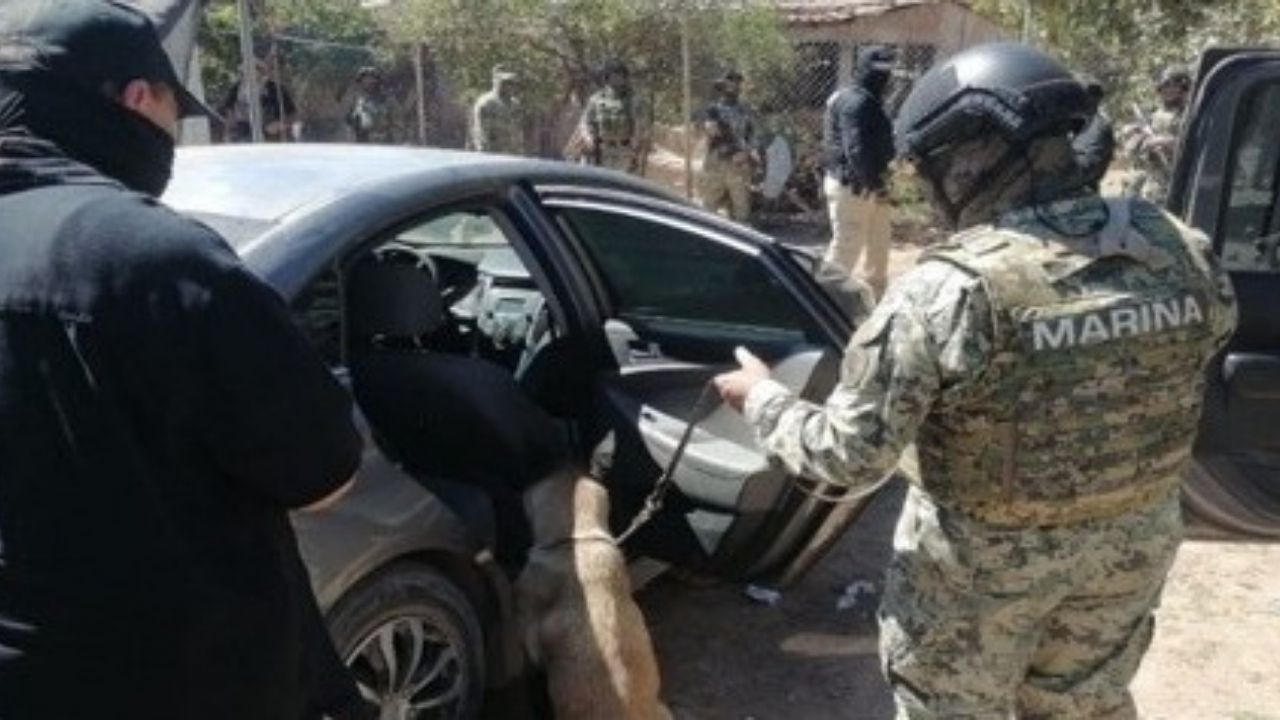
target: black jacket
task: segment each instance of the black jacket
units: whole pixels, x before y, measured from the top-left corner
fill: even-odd
[[[305,656],[319,624],[286,511],[326,497],[354,473],[361,450],[347,396],[306,344],[278,295],[254,277],[216,233],[174,213],[135,188],[152,185],[167,144],[157,130],[113,103],[77,97],[75,116],[53,111],[66,97],[37,99],[0,85],[0,716],[6,719],[114,717],[295,719],[313,694],[307,685],[319,670]]]
[[[854,192],[877,191],[884,188],[886,171],[894,156],[892,125],[882,106],[882,96],[889,77],[887,73],[873,71],[860,67],[856,87],[839,89],[828,101],[824,121],[823,164],[826,171],[839,179]]]

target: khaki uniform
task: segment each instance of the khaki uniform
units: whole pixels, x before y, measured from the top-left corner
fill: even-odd
[[[898,281],[850,342],[839,385],[822,408],[797,399],[777,382],[762,383],[748,395],[745,412],[765,448],[793,474],[861,490],[875,488],[911,441],[917,444],[920,471],[900,519],[880,618],[885,667],[903,717],[922,718],[1095,717],[1134,717],[1127,687],[1150,638],[1151,613],[1180,536],[1177,495],[1200,415],[1204,367],[1235,329],[1235,296],[1203,237],[1145,201],[1104,202],[1091,196],[1007,215],[995,225],[977,228],[928,253],[919,266]],[[1111,217],[1103,233],[1090,232]]]
[[[471,128],[471,145],[474,150],[499,154],[522,155],[526,152],[522,109],[519,101],[503,99],[496,90],[490,90],[478,98],[473,108]]]
[[[633,103],[630,95],[618,93],[611,87],[606,87],[589,98],[582,117],[582,129],[590,144],[599,149],[594,158],[589,151],[588,156],[593,164],[627,172],[633,171],[636,166],[636,122]]]
[[[824,254],[825,261],[842,267],[869,284],[878,296],[884,292],[887,282],[887,273],[891,246],[892,206],[888,199],[877,193],[855,193],[834,176],[825,175],[824,186],[833,237]]]
[[[1126,194],[1138,196],[1158,204],[1163,204],[1167,196],[1173,168],[1175,144],[1181,130],[1183,112],[1163,109],[1153,113],[1148,131],[1138,134],[1131,143],[1129,151],[1134,161],[1135,174],[1126,188]]]
[[[700,179],[699,194],[703,206],[714,212],[726,209],[730,218],[744,223],[750,215],[750,192],[752,176],[751,145],[755,131],[750,113],[742,104],[718,101],[710,107],[708,114],[718,116],[721,135],[710,137]]]

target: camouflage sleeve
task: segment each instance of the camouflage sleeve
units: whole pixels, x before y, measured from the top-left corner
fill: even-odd
[[[482,151],[488,151],[493,145],[490,131],[492,120],[491,106],[485,99],[481,99],[475,106],[473,111],[472,140],[475,150]]]
[[[588,100],[581,119],[581,126],[582,130],[589,141],[594,143],[599,136],[599,127],[598,106],[596,97],[592,96]]]
[[[767,453],[786,468],[789,473],[862,491],[873,490],[894,465],[935,403],[972,385],[984,370],[991,353],[992,315],[979,279],[947,263],[928,260],[898,280],[868,320],[858,328],[845,353],[840,383],[822,406],[805,402],[777,382],[760,383],[748,396],[744,413]]]

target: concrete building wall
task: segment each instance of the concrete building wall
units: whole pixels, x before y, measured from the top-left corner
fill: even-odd
[[[934,48],[935,62],[973,45],[1004,38],[1004,32],[990,21],[959,4],[944,2],[891,9],[882,13],[865,15],[845,22],[815,25],[793,25],[788,32],[797,43],[835,43],[840,46],[839,77],[842,83],[852,78],[854,47],[873,44],[914,47],[925,46]]]

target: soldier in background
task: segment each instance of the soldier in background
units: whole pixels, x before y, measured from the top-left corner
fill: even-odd
[[[848,498],[875,489],[913,441],[919,465],[899,520],[880,613],[881,657],[901,718],[1135,718],[1129,686],[1152,637],[1152,614],[1182,535],[1179,480],[1191,456],[1202,403],[1205,367],[1233,332],[1237,313],[1231,288],[1205,237],[1143,199],[1103,200],[1086,185],[1075,163],[1069,139],[1093,113],[1085,88],[1057,61],[1028,45],[1000,43],[967,49],[919,78],[897,117],[898,151],[917,169],[936,211],[961,231],[896,281],[867,321],[859,325],[845,355],[840,383],[823,405],[809,403],[769,377],[768,366],[740,348],[741,369],[715,379],[725,402],[743,411],[767,451],[793,476],[847,489]]]
[[[1176,152],[1176,145],[1181,132],[1183,116],[1190,96],[1192,81],[1190,73],[1180,66],[1166,69],[1156,87],[1162,107],[1150,117],[1128,141],[1128,150],[1137,171],[1134,181],[1127,187],[1127,194],[1140,196],[1153,202],[1163,203],[1166,198]]]
[[[354,142],[361,143],[395,144],[400,136],[395,120],[395,106],[385,91],[384,76],[379,69],[369,66],[360,69],[356,76],[357,95],[345,121],[352,130]]]
[[[755,140],[755,127],[750,110],[740,102],[742,75],[735,70],[726,73],[713,83],[720,96],[707,107],[704,113],[704,127],[707,137],[707,149],[702,171],[700,193],[702,205],[712,211],[728,210],[729,217],[739,222],[746,222],[750,213],[750,189],[754,167],[758,161],[753,144]]]
[[[583,112],[580,129],[586,144],[586,158],[590,164],[631,172],[637,170],[637,122],[628,67],[620,59],[612,59],[604,64],[601,74],[605,86],[589,98]]]
[[[272,76],[272,63],[264,59],[258,59],[252,64],[259,91],[259,102],[261,110],[263,137],[266,142],[285,142],[292,139],[292,131],[297,115],[297,108],[289,88]],[[240,79],[235,80],[216,110],[225,122],[222,139],[227,142],[248,142],[252,140],[248,91],[250,84]]]
[[[1072,146],[1086,183],[1094,189],[1098,189],[1114,158],[1116,142],[1114,128],[1102,104],[1105,94],[1104,88],[1096,78],[1082,77],[1081,82],[1085,84],[1091,100],[1095,106],[1094,114],[1084,128],[1073,137]]]
[[[499,64],[492,69],[492,85],[490,90],[479,97],[474,104],[471,121],[470,142],[472,149],[483,152],[517,155],[522,155],[526,153],[523,108],[517,93],[518,85],[518,75]]]

